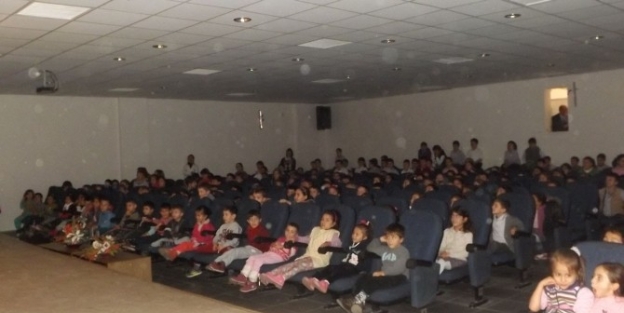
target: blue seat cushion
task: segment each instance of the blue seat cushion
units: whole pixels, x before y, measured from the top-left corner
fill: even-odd
[[[497,265],[513,262],[515,261],[515,256],[513,253],[509,252],[504,252],[500,253],[496,253],[491,255],[492,264]]]
[[[439,281],[441,281],[445,283],[449,283],[457,281],[469,275],[468,271],[468,267],[467,265],[463,265],[449,270],[444,270],[442,274],[439,277]]]

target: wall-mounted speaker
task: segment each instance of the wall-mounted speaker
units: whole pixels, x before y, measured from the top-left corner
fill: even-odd
[[[317,130],[320,130],[331,129],[331,108],[327,106],[317,106],[316,109],[317,126]]]

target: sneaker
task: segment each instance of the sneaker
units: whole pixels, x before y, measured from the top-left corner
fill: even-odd
[[[267,273],[265,273],[260,275],[260,280],[263,284],[267,285],[271,284],[278,288],[278,289],[282,289],[285,282],[285,279],[281,276],[273,274]]]
[[[345,311],[349,313],[351,313],[351,309],[354,304],[355,300],[354,297],[348,296],[344,297],[343,297],[336,299],[337,304]]]
[[[212,262],[205,268],[207,269],[214,272],[221,273],[225,273],[225,264],[222,262]]]
[[[248,281],[238,290],[243,293],[247,293],[252,292],[258,289],[258,285],[257,283],[253,283],[249,281]]]
[[[351,307],[350,313],[364,313],[364,309],[365,305],[360,303],[354,303]]]
[[[328,289],[328,288],[330,284],[327,280],[323,280],[319,281],[318,279],[315,279],[314,284],[315,284],[315,288],[322,293],[327,293]]]
[[[308,290],[313,291],[315,290],[315,285],[319,284],[318,283],[318,279],[309,277],[305,277],[302,279],[302,283]]]
[[[246,277],[244,275],[240,274],[236,276],[234,276],[229,278],[229,283],[236,285],[244,286],[248,281]]]
[[[199,269],[191,269],[186,275],[187,278],[192,278],[201,275],[203,272]]]

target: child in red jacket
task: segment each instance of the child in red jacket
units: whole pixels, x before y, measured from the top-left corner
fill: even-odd
[[[182,253],[189,251],[195,251],[205,253],[213,253],[213,239],[215,231],[214,227],[210,222],[211,211],[205,206],[199,206],[195,211],[196,223],[194,227],[193,226],[192,236],[190,240],[183,242],[170,249],[164,248],[160,248],[158,251],[166,260],[171,261],[178,257]],[[209,233],[201,234],[206,231]]]

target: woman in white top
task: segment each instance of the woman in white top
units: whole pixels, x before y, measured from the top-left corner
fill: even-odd
[[[517,144],[513,141],[509,141],[507,145],[507,149],[504,154],[504,161],[502,166],[505,168],[515,164],[519,165],[521,164],[521,160],[519,154],[517,150]]]
[[[468,253],[466,249],[466,245],[473,243],[473,236],[471,228],[471,223],[469,215],[467,211],[459,207],[452,208],[451,222],[452,226],[446,229],[445,229],[440,247],[438,258],[436,262],[440,265],[440,274],[445,270],[449,270],[453,268],[461,266],[467,262]]]

